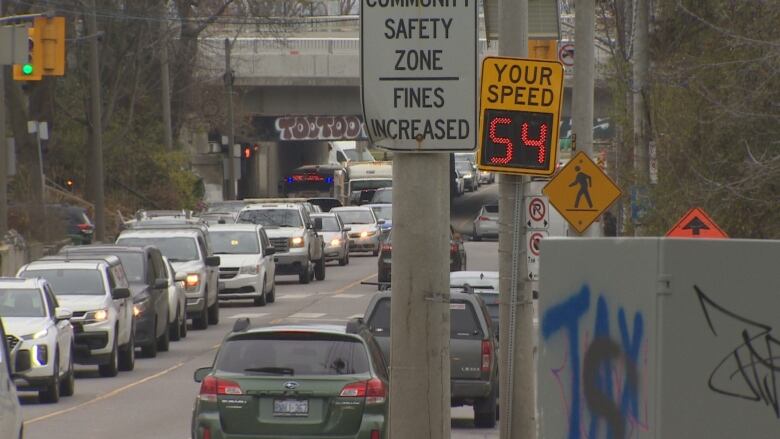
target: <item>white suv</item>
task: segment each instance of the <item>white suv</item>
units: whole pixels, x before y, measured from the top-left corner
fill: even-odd
[[[261,226],[250,224],[222,224],[210,226],[209,231],[210,239],[214,253],[220,257],[219,299],[253,299],[255,305],[262,306],[275,301],[275,263],[274,258],[275,248],[271,246],[268,237]]]
[[[26,278],[42,278],[47,281],[60,304],[72,310],[73,316],[71,320],[75,335],[74,359],[76,363],[83,364],[98,365],[100,375],[106,377],[116,376],[119,370],[130,370],[134,369],[133,304],[125,272],[119,259],[115,255],[102,258],[94,258],[50,259],[44,258],[23,266],[18,272],[18,276]]]
[[[0,343],[0,432],[9,439],[23,439],[23,418],[15,386],[12,381],[12,372],[11,361],[7,345],[7,343]],[[0,340],[6,340],[6,335],[3,326],[2,318],[0,320]]]
[[[69,321],[73,313],[68,309],[59,307],[58,302],[47,282],[42,279],[0,278],[0,315],[4,320],[6,331],[6,337],[14,364],[14,380],[19,390],[34,390],[39,392],[39,398],[41,402],[53,403],[58,401],[60,396],[71,396],[74,391],[74,370],[73,365],[74,335],[72,326]]]

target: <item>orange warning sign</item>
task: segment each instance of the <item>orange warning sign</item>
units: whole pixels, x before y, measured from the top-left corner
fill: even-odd
[[[693,208],[686,213],[666,234],[667,237],[689,238],[707,238],[711,239],[724,238],[728,238],[728,236],[701,208]]]

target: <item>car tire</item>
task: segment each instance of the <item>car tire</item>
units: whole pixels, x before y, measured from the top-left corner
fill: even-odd
[[[208,324],[215,325],[219,323],[220,316],[219,309],[219,300],[216,300],[214,304],[210,307],[208,307]]]
[[[378,248],[376,249],[372,252],[372,255],[375,257],[379,255],[380,249]]]
[[[276,284],[272,283],[271,289],[269,293],[268,292],[267,302],[270,303],[274,303],[275,301],[275,285]]]
[[[340,266],[345,266],[349,264],[349,255],[348,251],[345,251],[345,253],[344,257],[340,258],[338,262]]]
[[[170,341],[179,341],[181,338],[181,325],[178,317],[179,313],[177,309],[176,318],[169,326],[169,337]]]
[[[302,265],[299,274],[299,283],[302,284],[306,284],[310,283],[311,279],[311,275],[310,262],[306,262],[308,263],[306,265]]]
[[[316,280],[320,281],[325,280],[326,276],[326,266],[324,254],[319,261],[315,262],[315,270],[314,268],[315,276]]]
[[[204,304],[204,309],[200,313],[199,317],[193,317],[193,325],[194,329],[203,330],[207,329],[208,325],[208,311],[206,306]]]
[[[162,335],[157,339],[157,347],[158,351],[166,352],[169,351],[170,345],[170,338],[168,328],[165,329],[167,330],[164,330]]]
[[[75,385],[75,375],[73,355],[73,348],[71,351],[69,362],[69,368],[64,378],[60,383],[60,395],[67,397],[74,395]]]
[[[494,428],[496,424],[497,414],[497,400],[496,387],[494,384],[489,397],[474,400],[474,423],[476,428]]]
[[[472,240],[475,241],[481,241],[482,238],[481,237],[478,233],[475,225],[473,228],[472,236]]]
[[[267,294],[263,289],[262,293],[260,297],[255,297],[254,300],[254,305],[257,306],[266,306],[267,302]]]
[[[135,350],[134,333],[128,343],[124,347],[120,349],[118,356],[118,369],[121,371],[131,371],[134,369],[135,361]]]
[[[187,336],[188,330],[188,326],[187,319],[185,315],[183,315],[181,321],[180,326],[180,330],[181,338],[186,338]]]
[[[142,355],[146,358],[155,358],[158,352],[158,348],[157,339],[153,337],[151,342],[147,345],[141,347]],[[155,319],[155,324],[153,329],[152,334],[157,334],[157,322]]]
[[[39,401],[42,403],[57,403],[60,398],[60,388],[59,365],[59,356],[57,353],[54,358],[53,366],[54,368],[53,375],[51,380],[44,389],[39,390]]]
[[[118,331],[119,330],[115,329],[115,333],[113,347],[111,354],[111,357],[108,363],[99,365],[98,370],[101,377],[113,377],[117,376],[118,372],[118,350],[117,341]]]

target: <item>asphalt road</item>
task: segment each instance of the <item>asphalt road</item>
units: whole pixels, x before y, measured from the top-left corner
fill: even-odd
[[[158,439],[189,439],[192,404],[200,386],[192,380],[192,373],[199,367],[210,365],[221,339],[231,328],[236,318],[249,316],[254,324],[267,324],[301,322],[344,323],[351,317],[362,315],[376,287],[361,285],[361,281],[376,280],[376,257],[352,255],[349,266],[328,265],[326,280],[300,286],[294,276],[277,276],[277,301],[264,307],[255,307],[249,302],[229,302],[222,307],[220,323],[204,331],[190,331],[186,339],[171,344],[170,352],[161,352],[156,359],[138,359],[134,371],[121,373],[117,378],[100,378],[95,367],[78,366],[75,396],[61,399],[58,404],[38,404],[35,393],[21,393],[25,421],[25,437],[31,439],[109,437],[113,439],[153,438]],[[469,217],[473,218],[483,201],[495,198],[497,185],[489,185],[457,199],[453,205],[453,223],[461,232]],[[465,407],[452,410],[452,437],[460,439],[498,438],[498,429],[485,430],[474,428],[472,408]],[[498,270],[497,244],[493,242],[467,242],[469,269]]]

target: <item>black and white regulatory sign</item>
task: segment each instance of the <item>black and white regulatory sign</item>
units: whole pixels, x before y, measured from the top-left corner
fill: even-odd
[[[364,118],[369,137],[378,147],[400,151],[472,151],[476,145],[477,121],[477,0],[361,0],[361,81]]]

